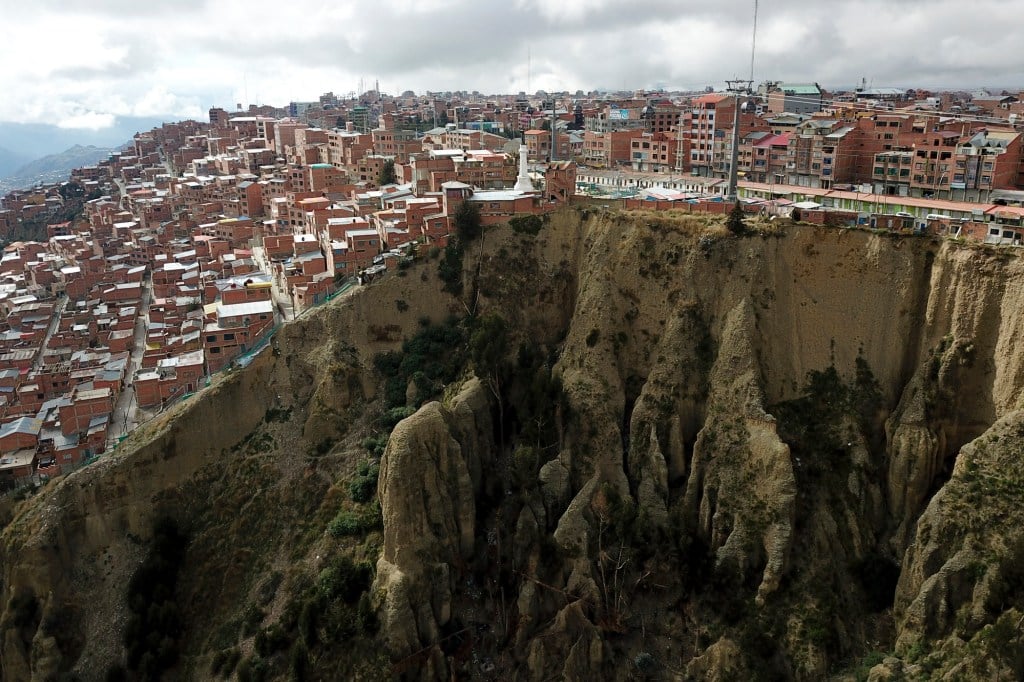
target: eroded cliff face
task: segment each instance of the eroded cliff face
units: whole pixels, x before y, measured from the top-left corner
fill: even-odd
[[[153,517],[166,513],[180,520],[192,537],[178,589],[186,623],[178,672],[206,675],[216,652],[254,650],[273,677],[286,675],[283,650],[303,648],[316,675],[353,667],[352,641],[378,641],[392,669],[357,656],[361,669],[430,680],[454,676],[623,679],[673,677],[821,679],[877,655],[891,655],[872,675],[1020,671],[1015,652],[985,664],[983,647],[1011,640],[1005,627],[1024,606],[1015,491],[1024,359],[1021,351],[1024,271],[1016,255],[946,242],[798,226],[738,238],[684,215],[557,213],[537,236],[496,228],[466,249],[462,297],[442,293],[434,261],[426,257],[404,272],[283,328],[274,350],[128,442],[115,457],[51,486],[13,512],[0,555],[6,597],[33,594],[42,614],[26,620],[7,607],[0,662],[5,679],[26,679],[70,669],[89,677],[119,659],[119,627],[126,616],[122,586],[138,564]],[[411,338],[429,322],[468,313],[505,320],[501,362],[481,360],[479,326],[464,322],[472,352],[463,374],[391,429],[383,426],[374,356]],[[340,556],[376,567],[358,614],[363,624],[370,600],[380,628],[337,629],[347,606],[323,602]],[[373,508],[344,494],[366,469],[365,437],[391,432],[379,464],[380,526],[349,527]],[[55,637],[42,623],[48,613],[65,613],[78,637]],[[286,637],[280,650],[254,639],[250,622]],[[311,604],[323,609],[311,633],[302,614]],[[423,392],[422,371],[409,379],[408,400]],[[86,609],[87,584],[105,596]]]

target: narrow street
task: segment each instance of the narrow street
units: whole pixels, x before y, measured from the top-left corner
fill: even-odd
[[[41,370],[47,346],[51,338],[58,328],[61,316],[67,305],[69,299],[65,296],[61,296],[58,300],[46,334],[38,354],[34,361],[30,373],[35,374]]]
[[[262,246],[253,246],[252,249],[253,258],[260,270],[271,277],[272,287],[272,294],[277,312],[281,317],[280,322],[287,321],[295,318],[293,304],[287,293],[281,290],[276,279],[273,275],[273,271]]]
[[[129,433],[136,426],[137,408],[135,401],[134,378],[141,364],[142,357],[145,351],[145,344],[147,332],[149,311],[152,295],[152,287],[149,279],[143,279],[143,295],[140,309],[136,317],[132,349],[129,361],[125,371],[125,386],[119,396],[111,417],[110,427],[108,433],[108,446],[116,443],[118,436]]]

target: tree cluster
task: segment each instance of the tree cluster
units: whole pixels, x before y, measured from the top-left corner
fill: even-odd
[[[741,204],[738,200],[732,209],[729,213],[726,222],[726,226],[729,231],[736,235],[743,235],[746,231],[746,227],[744,221],[745,214]]]
[[[392,160],[387,160],[383,165],[378,175],[378,185],[381,186],[397,183],[397,177],[395,169],[395,162]]]
[[[143,680],[161,680],[164,672],[174,666],[178,658],[182,625],[180,613],[175,594],[179,572],[184,558],[187,540],[172,519],[166,518],[156,522],[151,550],[129,582],[127,600],[130,615],[123,634],[127,653],[127,668]]]

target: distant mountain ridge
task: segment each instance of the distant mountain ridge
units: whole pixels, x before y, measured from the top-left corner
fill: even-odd
[[[163,120],[178,120],[173,117],[162,118],[118,117],[114,126],[97,130],[72,128],[63,128],[56,125],[0,122],[0,148],[4,148],[21,157],[21,165],[48,154],[57,154],[75,145],[92,145],[102,148],[115,147],[133,138],[136,133],[147,131],[162,124]],[[0,178],[5,174],[0,170]]]
[[[108,157],[116,148],[99,147],[92,145],[75,145],[59,153],[47,155],[24,164],[15,171],[11,176],[21,176],[36,175],[55,171],[68,170],[85,165],[91,165]]]
[[[27,162],[29,158],[22,154],[13,151],[4,147],[0,147],[0,179],[15,171]]]
[[[76,145],[60,153],[47,155],[25,163],[5,177],[0,177],[0,190],[7,191],[29,187],[39,182],[56,182],[66,179],[72,169],[94,164],[107,158],[116,148],[99,147],[91,145]]]

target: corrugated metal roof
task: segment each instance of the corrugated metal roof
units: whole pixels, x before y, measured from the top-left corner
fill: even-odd
[[[217,310],[218,318],[227,318],[258,314],[273,313],[273,303],[268,300],[225,305],[219,304]]]
[[[813,84],[783,84],[778,87],[786,94],[799,95],[820,95],[821,93],[820,89],[817,85],[812,83]]]

